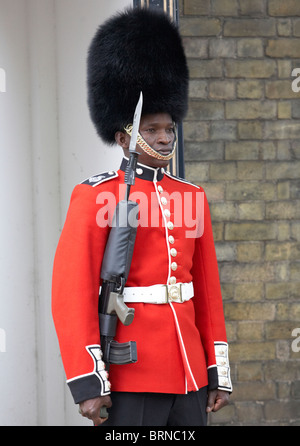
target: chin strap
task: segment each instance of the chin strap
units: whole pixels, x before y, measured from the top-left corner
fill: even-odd
[[[146,153],[152,157],[161,160],[169,160],[174,156],[176,148],[177,138],[176,129],[175,132],[175,139],[173,145],[172,151],[167,155],[163,155],[158,152],[149,146],[139,132],[137,138],[137,143],[145,153]],[[132,124],[128,124],[124,129],[125,130],[127,134],[131,136],[132,130]],[[174,128],[175,130],[175,125]]]

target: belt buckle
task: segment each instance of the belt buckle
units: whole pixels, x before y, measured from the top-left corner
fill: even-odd
[[[182,291],[181,284],[182,283],[178,284],[167,285],[166,290],[166,303],[169,302],[176,302],[181,303],[183,302],[182,297]]]

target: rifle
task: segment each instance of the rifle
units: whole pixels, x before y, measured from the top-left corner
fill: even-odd
[[[103,357],[102,357],[108,372],[110,364],[125,364],[137,362],[137,350],[135,341],[131,341],[124,343],[119,343],[114,340],[118,319],[126,326],[132,323],[134,316],[134,309],[126,307],[123,298],[123,290],[128,277],[132,258],[136,235],[137,227],[138,203],[129,200],[130,188],[135,182],[135,172],[138,156],[136,149],[136,144],[142,108],[143,98],[141,91],[134,115],[133,126],[129,150],[130,154],[129,161],[125,173],[125,184],[127,184],[125,199],[120,201],[117,205],[115,211],[110,232],[104,254],[100,275],[102,281],[101,291],[99,297],[99,305],[98,310],[99,314],[100,336],[101,346]],[[100,417],[107,417],[108,415],[106,408],[101,408]]]

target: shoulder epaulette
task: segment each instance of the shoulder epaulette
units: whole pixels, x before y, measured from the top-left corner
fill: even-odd
[[[81,183],[79,184],[85,184],[95,187],[111,179],[118,177],[118,173],[115,171],[107,171],[109,172],[104,172],[93,176],[85,180]]]
[[[178,181],[195,187],[199,189],[200,189],[200,186],[194,184],[190,182],[185,179],[179,177],[171,174],[170,172],[166,171],[165,170],[165,174],[170,178],[176,181]]]

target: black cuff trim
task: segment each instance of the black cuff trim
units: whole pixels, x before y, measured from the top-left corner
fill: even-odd
[[[101,396],[101,387],[99,379],[96,375],[90,375],[80,378],[76,379],[67,383],[71,391],[75,404],[77,404],[83,401]]]

